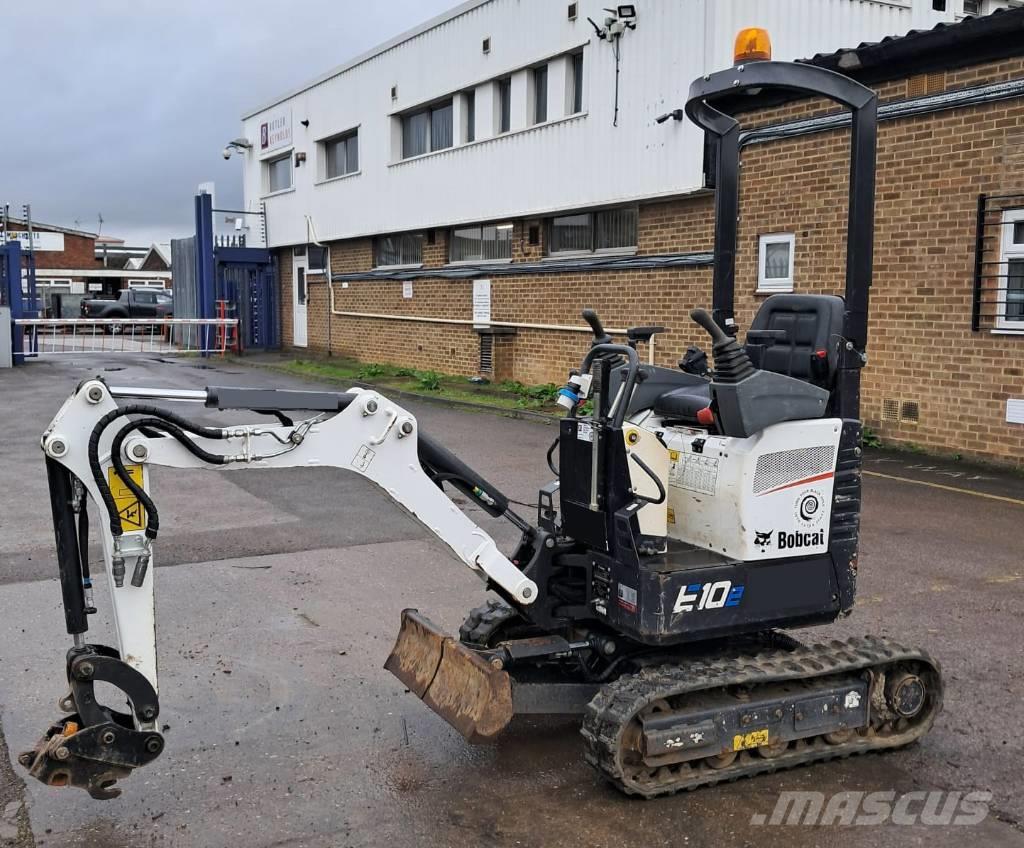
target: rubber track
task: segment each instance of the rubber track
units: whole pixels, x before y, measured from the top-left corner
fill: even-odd
[[[581,731],[585,741],[585,757],[603,776],[627,794],[654,797],[811,763],[872,751],[902,747],[918,739],[931,728],[942,702],[941,678],[937,663],[927,654],[879,637],[865,637],[797,647],[792,650],[773,649],[747,655],[716,655],[648,669],[622,677],[603,687],[587,707]],[[924,709],[905,730],[889,735],[854,736],[847,744],[829,745],[821,736],[792,743],[786,753],[768,760],[751,750],[741,751],[732,765],[716,770],[699,760],[671,767],[677,776],[669,782],[638,783],[623,773],[621,743],[624,732],[636,715],[653,701],[673,698],[719,687],[752,686],[862,671],[897,663],[910,663],[923,666],[929,693]]]

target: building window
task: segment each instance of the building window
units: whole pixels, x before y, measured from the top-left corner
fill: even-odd
[[[422,263],[423,234],[419,233],[407,233],[379,237],[374,240],[374,247],[375,265],[381,267],[407,265],[417,265]]]
[[[552,218],[549,227],[549,254],[559,254],[626,250],[635,248],[637,243],[637,210],[633,208],[621,208],[589,213],[580,213]]]
[[[464,92],[463,97],[465,129],[463,136],[466,143],[474,142],[475,138],[475,90]]]
[[[325,273],[327,266],[327,248],[324,246],[314,245],[310,244],[307,249],[308,273]]]
[[[759,257],[758,292],[793,292],[794,282],[794,266],[795,236],[791,234],[771,234],[759,236]]]
[[[498,133],[500,134],[509,132],[511,128],[511,77],[507,77],[496,82],[498,98]]]
[[[292,177],[291,152],[264,162],[265,181],[266,193],[271,194],[292,188]]]
[[[548,70],[547,65],[533,69],[532,74],[533,81],[534,105],[533,123],[538,124],[547,121],[547,92]]]
[[[424,109],[402,116],[402,158],[408,158],[439,150],[450,148],[453,143],[453,114],[452,101],[449,99]]]
[[[512,253],[512,238],[513,226],[510,222],[500,224],[487,224],[453,229],[451,235],[450,262],[510,260]]]
[[[354,130],[322,141],[322,158],[325,168],[323,178],[330,179],[348,174],[354,173],[359,170],[358,131]]]
[[[1014,209],[1003,212],[999,280],[999,291],[997,301],[997,327],[1019,329],[1024,329],[1024,209]]]
[[[579,52],[570,56],[570,96],[569,100],[570,104],[570,114],[575,114],[583,111],[583,53]]]

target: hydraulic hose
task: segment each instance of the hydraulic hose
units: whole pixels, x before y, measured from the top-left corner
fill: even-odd
[[[115,537],[123,535],[118,509],[99,462],[99,444],[103,431],[117,418],[135,414],[155,416],[148,420],[150,426],[171,424],[175,428],[175,432],[163,426],[159,429],[164,429],[190,449],[194,447],[200,450],[182,431],[213,439],[224,439],[227,435],[220,429],[196,425],[180,416],[162,409],[145,404],[130,404],[109,412],[100,419],[92,430],[88,446],[88,457],[90,469],[108,514],[111,534]],[[112,451],[112,463],[118,476],[147,509],[147,521],[146,536],[151,539],[155,538],[158,527],[158,516],[152,501],[128,475],[118,451]],[[217,462],[224,458],[202,451],[206,456],[218,458],[209,461]]]

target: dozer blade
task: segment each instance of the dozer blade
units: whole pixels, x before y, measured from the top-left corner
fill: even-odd
[[[511,721],[513,714],[511,683],[508,673],[490,665],[487,660],[445,633],[414,609],[406,609],[402,613],[400,630],[394,647],[384,667],[391,672],[432,709],[456,729],[471,743],[486,742],[496,737]]]

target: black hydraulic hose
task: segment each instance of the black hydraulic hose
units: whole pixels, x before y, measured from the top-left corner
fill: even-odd
[[[553,455],[555,450],[558,446],[561,438],[557,436],[547,451],[546,457],[547,463],[549,468],[556,478],[560,477],[559,471],[555,466],[553,460]]]
[[[159,518],[155,503],[142,488],[129,475],[121,457],[121,449],[124,441],[131,431],[144,429],[162,430],[174,438],[191,453],[201,460],[209,464],[220,465],[227,464],[227,459],[223,456],[206,451],[189,438],[182,429],[171,423],[160,418],[153,417],[141,419],[131,422],[116,434],[111,445],[111,461],[117,474],[145,508],[147,516],[147,528],[146,533],[151,539],[155,539],[159,529]]]
[[[227,438],[221,429],[198,426],[171,412],[145,404],[130,404],[108,412],[100,419],[92,430],[88,446],[88,457],[91,471],[109,517],[111,534],[116,537],[124,535],[115,501],[103,473],[99,460],[99,442],[102,434],[108,425],[119,417],[135,414],[157,416],[160,423],[169,423],[177,425],[183,430],[205,437],[217,439]],[[138,496],[137,488],[124,471],[123,462],[119,469],[115,463],[118,475],[129,489]],[[147,526],[146,535],[151,539],[156,537]],[[145,500],[139,498],[144,504],[153,502],[146,495]],[[184,441],[191,442],[186,436]]]
[[[630,453],[629,457],[641,467],[653,481],[657,486],[659,493],[659,498],[653,499],[648,497],[634,492],[634,497],[645,502],[653,504],[660,504],[664,502],[666,498],[666,492],[663,484],[659,478],[649,466],[634,453]]]

